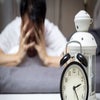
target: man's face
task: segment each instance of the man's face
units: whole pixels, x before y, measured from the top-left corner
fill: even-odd
[[[26,13],[22,18],[22,23],[21,30],[26,23],[27,28],[26,26],[25,33],[25,34],[24,37],[28,31],[33,28],[33,30],[34,30],[34,24],[29,18],[27,15]],[[36,55],[37,53],[37,52],[34,47],[32,47],[28,49],[27,53],[29,57],[32,57]],[[27,44],[29,44],[34,41],[36,42],[35,34],[34,31],[33,31],[30,36],[29,37],[27,41]]]

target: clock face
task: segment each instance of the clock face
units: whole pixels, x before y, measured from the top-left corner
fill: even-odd
[[[83,67],[80,63],[76,62],[70,62],[72,63],[68,64],[64,70],[61,78],[60,91],[61,89],[61,96],[62,100],[88,100],[88,89],[89,91],[88,86],[88,82],[87,75]]]

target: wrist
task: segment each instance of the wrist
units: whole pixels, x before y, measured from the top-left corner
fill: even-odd
[[[16,55],[15,53],[15,59],[16,65],[19,65],[21,62],[21,58],[18,52]]]
[[[44,58],[43,63],[46,67],[47,66],[49,65],[49,56],[47,54]]]
[[[49,66],[58,67],[60,62],[61,57],[59,56],[60,57],[56,56],[46,56],[44,61],[44,65],[47,66]]]

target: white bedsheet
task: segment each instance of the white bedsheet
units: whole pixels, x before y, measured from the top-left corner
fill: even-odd
[[[21,94],[17,94],[15,95],[0,95],[0,100],[61,100],[60,95],[61,94],[26,94],[28,95],[24,94],[23,95]],[[100,100],[100,93],[98,93],[96,94],[97,100]]]

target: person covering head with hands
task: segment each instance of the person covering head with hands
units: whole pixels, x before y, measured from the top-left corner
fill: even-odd
[[[61,33],[58,28],[51,23],[46,19],[45,20],[46,12],[46,1],[44,0],[21,0],[20,5],[20,12],[21,18],[17,18],[17,22],[16,20],[12,22],[12,23],[7,26],[1,34],[0,39],[1,39],[0,44],[0,65],[12,66],[16,66],[20,64],[26,56],[28,56],[32,58],[38,55],[41,60],[45,66],[52,66],[56,67],[59,66],[59,63],[62,56],[61,53],[64,51],[66,43],[67,42],[65,38]],[[11,33],[13,38],[17,37],[16,38],[18,39],[13,39],[13,45],[10,47],[14,47],[17,43],[19,46],[18,45],[18,50],[16,53],[12,54],[6,53],[7,49],[4,45],[9,45],[11,44],[11,40],[9,39]],[[14,31],[13,24],[16,27],[17,24],[20,26],[20,30],[18,34],[18,32],[13,33],[17,28]],[[52,51],[54,55],[47,53],[51,50]],[[9,40],[5,41],[4,37],[8,39]],[[59,54],[54,54],[57,52],[59,52]],[[8,30],[12,31],[12,33],[8,31]],[[2,43],[5,43],[3,46]],[[15,23],[17,23],[16,26]],[[15,42],[18,41],[20,42]]]

